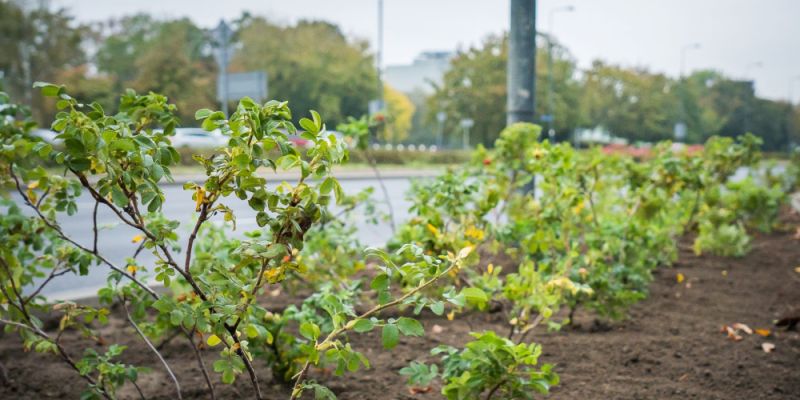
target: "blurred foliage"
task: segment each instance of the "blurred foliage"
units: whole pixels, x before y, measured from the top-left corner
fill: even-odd
[[[259,17],[245,17],[240,24],[239,39],[242,47],[233,58],[231,70],[262,70],[268,73],[270,97],[288,100],[292,106],[301,109],[315,109],[325,116],[332,127],[345,120],[346,116],[366,114],[368,102],[375,97],[377,79],[366,41],[348,39],[336,25],[327,22],[301,20],[295,25],[281,26]]]
[[[55,115],[55,102],[31,94],[31,84],[36,80],[66,82],[77,100],[95,100],[107,110],[116,111],[115,94],[129,88],[142,92],[154,91],[166,95],[177,107],[176,114],[185,126],[195,124],[191,110],[218,106],[215,90],[217,74],[212,33],[187,19],[158,19],[144,13],[88,24],[76,23],[68,11],[61,9],[23,11],[14,2],[1,2],[0,7],[0,68],[5,74],[0,87],[30,106],[35,120],[47,127]],[[702,143],[713,135],[734,137],[751,131],[762,138],[765,151],[785,151],[791,144],[800,145],[800,107],[755,96],[752,82],[733,79],[717,71],[703,70],[678,79],[640,67],[624,67],[598,60],[582,71],[567,48],[550,38],[541,39],[537,55],[536,118],[549,113],[550,68],[548,47],[553,49],[552,77],[555,141],[571,140],[576,129],[601,127],[614,135],[634,142],[672,139],[675,125],[683,120],[687,127],[687,143]],[[346,121],[346,116],[365,115],[369,101],[376,97],[376,73],[368,41],[344,34],[337,25],[322,21],[301,20],[293,24],[281,24],[245,13],[232,23],[234,54],[229,68],[231,72],[262,70],[268,73],[270,97],[289,101],[294,108],[319,110],[333,127]],[[491,147],[505,125],[507,36],[502,34],[488,37],[481,43],[458,52],[452,60],[450,69],[430,95],[422,90],[404,94],[386,87],[384,95],[387,102],[386,127],[379,132],[378,139],[389,143],[436,144],[439,130],[436,114],[442,110],[447,117],[442,128],[445,146],[461,142],[461,119],[474,119],[470,142]]]
[[[386,105],[386,128],[381,130],[381,138],[383,142],[392,143],[400,143],[404,141],[408,138],[412,124],[412,119],[416,108],[408,96],[388,85],[384,85],[384,98]]]

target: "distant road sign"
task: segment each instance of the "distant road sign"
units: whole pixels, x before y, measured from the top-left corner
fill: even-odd
[[[252,71],[254,72],[234,73],[227,73],[227,96],[225,96],[225,84],[220,73],[217,82],[217,88],[218,100],[223,101],[226,99],[235,101],[245,97],[249,97],[258,102],[266,101],[268,94],[268,78],[266,72],[262,71]]]

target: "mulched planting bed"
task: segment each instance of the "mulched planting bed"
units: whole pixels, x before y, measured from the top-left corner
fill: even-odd
[[[693,255],[689,240],[682,241],[680,257],[674,267],[656,270],[649,298],[632,307],[626,320],[604,321],[580,310],[576,315],[576,326],[557,332],[538,331],[529,338],[543,345],[542,362],[554,363],[562,381],[548,398],[557,399],[800,399],[800,333],[773,327],[774,320],[791,313],[800,314],[800,274],[794,270],[800,265],[800,240],[794,237],[800,218],[796,215],[784,215],[781,222],[786,228],[770,234],[755,234],[751,253],[741,259]],[[339,377],[332,376],[328,371],[312,370],[311,377],[329,386],[340,399],[441,399],[436,386],[430,392],[411,395],[397,371],[413,360],[432,360],[428,351],[439,344],[461,345],[469,339],[468,332],[492,329],[504,335],[508,330],[502,313],[466,313],[452,321],[430,314],[423,314],[420,319],[426,329],[426,338],[402,337],[397,348],[391,351],[382,350],[379,333],[352,336],[354,347],[364,352],[372,363],[372,369]],[[0,340],[0,362],[5,366],[10,383],[0,383],[0,399],[78,399],[86,383],[56,357],[23,352],[16,334],[4,334]],[[175,399],[174,388],[160,364],[121,318],[99,329],[107,342],[129,345],[122,358],[127,362],[151,367],[153,371],[140,377],[140,385],[147,398]],[[185,339],[177,338],[162,350],[183,386],[184,398],[207,398],[205,384]],[[251,398],[253,394],[245,373],[232,385],[216,384],[219,399]],[[263,391],[268,399],[288,399],[289,390],[273,381],[268,370],[256,362]],[[742,341],[730,340],[720,327],[741,322],[754,329],[770,329],[771,337],[742,334]],[[69,332],[62,337],[65,348],[73,350],[83,348],[88,341],[76,332]],[[126,386],[119,394],[121,398],[139,398],[134,388]],[[205,349],[205,358],[209,370],[217,349]],[[761,348],[764,341],[776,345],[773,352],[767,353]],[[677,277],[679,272],[685,278],[679,283]],[[275,299],[284,303],[292,299]]]

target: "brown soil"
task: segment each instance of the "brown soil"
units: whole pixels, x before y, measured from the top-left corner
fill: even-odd
[[[577,327],[555,332],[538,331],[533,339],[542,344],[544,351],[542,361],[556,364],[562,382],[548,398],[558,399],[800,399],[800,332],[775,329],[772,321],[793,309],[800,310],[800,274],[793,269],[800,264],[800,241],[792,237],[800,217],[785,217],[786,231],[756,235],[752,251],[745,257],[737,259],[708,256],[695,257],[688,249],[688,242],[683,243],[679,261],[674,267],[657,270],[650,297],[632,308],[627,320],[616,322],[599,322],[594,316],[578,311]],[[336,377],[319,370],[312,371],[311,377],[326,384],[342,399],[439,399],[438,387],[425,394],[410,395],[397,371],[412,360],[429,359],[428,350],[440,344],[461,345],[467,340],[469,332],[490,329],[505,333],[502,314],[472,313],[451,321],[425,313],[421,318],[427,332],[426,338],[402,338],[399,346],[392,351],[381,350],[379,335],[353,336],[353,346],[363,351],[372,362],[372,370]],[[0,399],[78,399],[86,383],[54,356],[24,353],[15,334],[5,334],[0,341],[0,362],[7,368],[10,384],[0,383]],[[140,343],[130,328],[118,319],[101,331],[107,341],[126,344],[125,361],[150,366],[153,372],[140,377],[140,385],[147,398],[168,399],[175,398],[174,388],[153,355]],[[177,338],[162,351],[181,381],[184,398],[207,398],[204,383],[187,344]],[[720,326],[738,322],[773,331],[770,337],[743,334],[744,340],[733,342],[720,332]],[[218,398],[253,398],[245,373],[232,387],[217,383]],[[265,366],[257,364],[263,391],[268,399],[286,399],[289,390],[273,382]],[[81,348],[87,341],[71,331],[62,340],[68,349]],[[123,387],[120,398],[138,398],[132,387]],[[761,346],[765,341],[776,345],[773,353],[765,353]],[[204,350],[208,368],[215,357],[214,350]],[[676,280],[677,273],[682,273],[687,279],[679,284]],[[434,324],[444,329],[440,334],[432,334]]]

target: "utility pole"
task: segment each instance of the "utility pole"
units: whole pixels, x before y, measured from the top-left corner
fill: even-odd
[[[384,28],[383,17],[383,0],[378,0],[378,27],[377,42],[376,61],[378,93],[377,93],[379,104],[379,110],[385,109],[383,91],[382,69],[383,47],[383,32]]]
[[[214,31],[215,40],[218,48],[215,56],[219,68],[220,92],[218,96],[221,103],[223,113],[228,117],[229,89],[229,83],[227,70],[230,60],[230,41],[232,34],[231,30],[224,20],[220,20],[219,24]]]
[[[536,32],[536,0],[510,0],[510,9],[509,52],[507,72],[507,124],[512,124],[518,122],[534,122],[536,64],[535,60],[536,50],[535,36]]]

